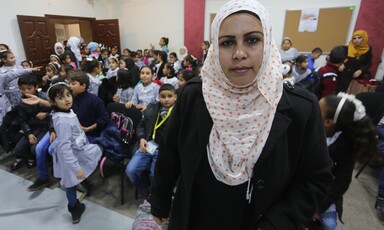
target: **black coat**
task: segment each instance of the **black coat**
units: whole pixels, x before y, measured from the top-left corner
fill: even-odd
[[[333,178],[330,172],[330,164],[320,112],[317,100],[314,96],[300,89],[285,88],[277,110],[267,142],[254,168],[252,201],[246,212],[250,220],[243,220],[247,223],[231,223],[235,220],[242,219],[243,209],[231,202],[235,198],[222,195],[232,191],[244,201],[247,183],[237,186],[228,186],[220,182],[214,182],[223,188],[221,193],[217,186],[207,187],[206,191],[214,189],[216,195],[213,200],[205,200],[199,202],[206,205],[199,208],[192,200],[196,199],[196,183],[202,184],[208,177],[201,176],[197,178],[199,172],[207,163],[206,150],[212,126],[212,121],[202,95],[201,81],[191,80],[182,90],[163,135],[159,148],[159,152],[152,185],[151,202],[151,211],[154,216],[162,218],[168,217],[171,207],[172,189],[178,179],[177,189],[172,208],[169,229],[185,230],[190,229],[209,230],[214,223],[216,229],[254,229],[258,228],[267,229],[298,229],[301,224],[307,222],[318,209],[318,202],[323,199],[328,186]],[[217,210],[209,213],[210,223],[197,226],[191,216],[206,209]],[[229,212],[232,218],[224,219],[221,213]],[[210,207],[211,203],[216,203],[216,207]]]
[[[341,221],[342,212],[343,210],[342,206],[343,200],[343,195],[347,190],[351,182],[353,169],[355,162],[353,156],[351,141],[347,139],[345,135],[341,134],[335,142],[328,147],[330,157],[333,161],[332,173],[336,179],[332,183],[328,191],[325,199],[320,203],[320,207],[319,211],[320,213],[324,212],[328,209],[331,204],[336,204],[336,210]]]

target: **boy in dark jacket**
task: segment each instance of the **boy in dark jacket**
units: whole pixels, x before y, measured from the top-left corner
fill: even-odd
[[[173,108],[173,106],[177,98],[176,91],[172,85],[168,84],[163,84],[159,90],[159,102],[155,104],[149,104],[147,108],[144,112],[144,115],[137,127],[137,137],[139,141],[140,147],[134,154],[132,158],[129,162],[126,169],[126,173],[130,180],[136,187],[139,193],[141,193],[149,187],[150,182],[142,177],[142,173],[146,170],[149,164],[151,164],[150,169],[150,178],[154,177],[153,176],[155,163],[158,155],[158,151],[157,149],[162,133]]]
[[[18,169],[23,166],[24,162],[26,162],[28,168],[32,168],[36,165],[35,160],[35,147],[38,142],[44,135],[47,130],[48,125],[49,121],[47,118],[47,113],[49,110],[49,108],[38,105],[31,105],[21,102],[17,107],[17,117],[20,128],[23,131],[24,135],[21,139],[16,145],[14,151],[16,157],[16,161],[11,165],[10,170],[13,171]],[[25,94],[31,94],[43,99],[46,99],[46,95],[43,93],[37,91],[38,87],[38,78],[34,75],[27,75],[19,78],[18,83],[20,90],[25,98]]]
[[[343,71],[345,67],[344,65],[347,60],[347,51],[344,46],[335,46],[331,51],[327,59],[327,64],[319,69],[318,75],[320,80],[318,92],[318,100],[326,96],[335,94],[337,85],[338,72]]]

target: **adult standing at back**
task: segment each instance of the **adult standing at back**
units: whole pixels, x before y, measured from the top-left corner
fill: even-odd
[[[202,82],[196,78],[187,83],[181,91],[177,103],[165,129],[159,148],[159,153],[152,185],[151,204],[151,211],[158,224],[167,223],[169,215],[169,229],[222,229],[298,229],[300,224],[309,220],[315,212],[317,204],[323,197],[332,177],[330,172],[324,133],[317,99],[311,94],[298,88],[283,86],[280,55],[273,39],[270,18],[264,7],[255,0],[234,0],[227,3],[218,12],[212,25],[212,43],[202,70]],[[172,192],[175,185],[177,186],[175,197],[172,203]]]
[[[372,64],[372,49],[368,43],[368,35],[366,31],[362,30],[358,30],[353,33],[352,38],[347,47],[348,49],[348,60],[345,64],[345,69],[342,71],[338,80],[338,84],[336,92],[346,92],[350,83],[351,83],[352,79],[367,79],[371,78],[371,73],[368,71]]]
[[[293,62],[299,55],[299,53],[297,49],[292,46],[292,40],[288,37],[284,37],[282,42],[280,51],[282,62],[288,61],[292,61]]]

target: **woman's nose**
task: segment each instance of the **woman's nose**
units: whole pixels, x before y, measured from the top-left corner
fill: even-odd
[[[246,58],[247,55],[243,45],[239,44],[236,48],[236,49],[234,53],[233,58],[239,60]]]

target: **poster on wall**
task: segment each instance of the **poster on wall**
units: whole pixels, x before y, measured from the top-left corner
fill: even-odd
[[[303,9],[301,12],[299,27],[298,31],[301,32],[316,32],[318,24],[319,10],[319,8],[311,8],[307,9]]]

